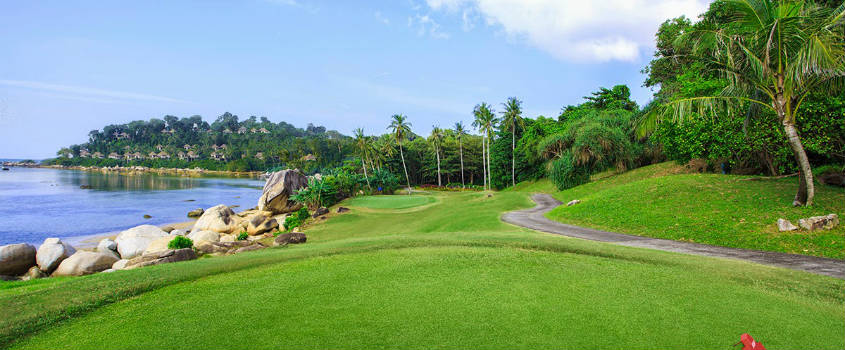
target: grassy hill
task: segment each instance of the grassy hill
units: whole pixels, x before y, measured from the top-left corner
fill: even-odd
[[[771,348],[842,348],[845,344],[845,281],[817,275],[741,262],[624,247],[539,233],[502,223],[499,218],[502,212],[530,206],[526,193],[439,193],[431,195],[364,197],[340,203],[352,210],[307,227],[308,244],[76,278],[61,278],[0,284],[0,340],[14,348],[309,348],[653,348],[723,348],[748,331]]]
[[[546,215],[551,219],[571,224],[629,234],[741,248],[784,252],[844,259],[845,255],[845,224],[829,231],[808,231],[778,232],[776,225],[777,218],[789,218],[796,226],[799,218],[836,213],[841,217],[845,212],[845,191],[840,188],[818,184],[814,206],[810,208],[790,206],[798,183],[795,178],[753,181],[747,176],[708,174],[688,174],[683,167],[667,162],[637,169],[617,175],[601,174],[593,182],[563,191],[548,190],[543,181],[524,185],[523,190],[548,192],[564,203],[577,198],[583,202],[571,207],[561,206]]]

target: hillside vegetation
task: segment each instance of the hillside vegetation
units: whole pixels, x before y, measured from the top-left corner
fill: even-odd
[[[749,332],[772,348],[838,349],[845,345],[845,321],[841,311],[845,304],[845,282],[833,278],[741,262],[638,249],[544,234],[508,225],[498,220],[502,212],[531,206],[525,193],[499,193],[487,198],[487,193],[441,193],[429,195],[361,198],[339,203],[352,209],[340,215],[333,210],[328,219],[307,228],[308,244],[90,276],[7,283],[0,291],[2,344],[17,348],[233,348],[249,343],[251,348],[557,348],[649,348],[720,348],[735,341],[741,333]],[[667,341],[666,334],[682,335]]]
[[[732,247],[784,252],[845,259],[845,224],[832,230],[779,232],[776,226],[777,218],[787,218],[797,225],[798,218],[835,213],[841,216],[845,213],[845,191],[841,188],[818,184],[816,202],[812,207],[794,207],[790,205],[797,185],[794,178],[752,181],[749,176],[710,174],[688,174],[683,167],[667,162],[637,169],[616,175],[595,177],[595,181],[563,191],[550,192],[563,203],[578,198],[582,203],[571,207],[561,206],[548,213],[546,217],[570,224],[630,234]],[[524,185],[529,191],[533,188],[529,185]]]

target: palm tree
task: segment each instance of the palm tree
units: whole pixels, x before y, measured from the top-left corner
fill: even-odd
[[[637,128],[641,136],[654,130],[659,122],[665,119],[681,121],[692,117],[691,109],[701,114],[719,107],[726,111],[745,103],[771,110],[783,127],[799,169],[799,187],[792,205],[812,205],[814,196],[813,176],[809,161],[797,131],[796,118],[802,102],[809,93],[818,89],[834,92],[842,91],[845,81],[845,4],[833,9],[821,7],[811,2],[790,0],[724,0],[726,15],[730,22],[706,29],[693,31],[678,38],[678,43],[692,42],[691,56],[708,63],[710,68],[720,73],[728,81],[728,86],[715,96],[702,96],[671,101],[645,116]]]
[[[438,187],[442,186],[441,177],[441,172],[439,151],[441,147],[443,138],[443,131],[437,126],[433,126],[431,134],[429,137],[429,141],[430,141],[434,149],[436,155],[437,161],[437,167]]]
[[[490,145],[495,127],[498,122],[494,112],[487,103],[483,102],[479,105],[476,105],[473,111],[475,118],[473,124],[482,134],[482,162],[484,170],[484,188],[489,190],[491,181],[490,162]]]
[[[515,135],[517,126],[524,127],[524,121],[521,115],[521,101],[514,97],[510,97],[502,106],[506,109],[502,116],[502,124],[505,129],[510,128],[512,135],[512,186],[515,186]]]
[[[411,195],[411,188],[402,146],[402,142],[406,139],[411,132],[410,128],[411,124],[407,122],[407,117],[402,114],[396,114],[391,116],[392,120],[388,128],[392,132],[393,136],[399,147],[404,172],[406,179],[408,194]]]
[[[455,129],[456,138],[459,143],[460,161],[461,168],[461,172],[462,188],[465,188],[464,171],[464,167],[462,149],[462,137],[466,134],[466,130],[464,128],[463,123],[459,121],[460,122],[456,122],[454,127]]]
[[[368,158],[367,155],[370,149],[368,138],[365,136],[362,128],[358,128],[354,130],[354,133],[356,145],[359,150],[362,164],[362,168],[364,173],[368,188],[371,188],[367,172],[367,166],[366,168],[365,158]]]

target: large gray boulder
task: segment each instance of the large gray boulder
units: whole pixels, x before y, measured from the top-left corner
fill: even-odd
[[[0,275],[13,276],[21,275],[27,272],[31,267],[36,265],[36,251],[35,247],[29,244],[11,244],[9,245],[0,246]]]
[[[87,251],[78,251],[67,259],[63,260],[56,270],[51,274],[54,276],[78,276],[91,274],[109,269],[118,260],[113,254]]]
[[[118,247],[118,252],[121,258],[126,259],[130,259],[140,255],[146,250],[150,243],[160,238],[168,236],[168,233],[153,225],[141,225],[122,232],[116,237],[115,241]]]
[[[147,247],[143,254],[144,255],[160,253],[169,250],[168,245],[174,238],[173,236],[168,236],[166,237],[158,238],[150,243]]]
[[[296,244],[305,243],[307,240],[307,236],[303,233],[295,232],[290,233],[282,234],[274,238],[274,244],[279,245]]]
[[[259,235],[279,229],[279,224],[277,220],[273,218],[268,217],[261,213],[256,213],[247,218],[246,232],[250,235]]]
[[[777,225],[780,232],[784,232],[797,230],[799,228],[794,225],[788,220],[787,219],[779,218],[777,221]]]
[[[307,178],[303,174],[296,170],[287,169],[272,174],[268,179],[264,186],[262,194],[258,201],[258,211],[269,211],[275,214],[288,213],[299,209],[302,206],[290,200],[290,196],[298,190],[308,186]]]
[[[241,219],[228,207],[222,204],[213,207],[206,210],[193,226],[192,232],[211,231],[229,234],[239,232],[241,227],[240,224]]]
[[[62,261],[75,253],[76,251],[72,246],[62,241],[58,238],[47,238],[37,250],[36,261],[40,270],[48,274],[54,271]]]
[[[188,235],[187,237],[193,241],[195,245],[199,245],[202,242],[217,242],[220,240],[220,236],[217,232],[205,230],[203,231],[195,231]]]

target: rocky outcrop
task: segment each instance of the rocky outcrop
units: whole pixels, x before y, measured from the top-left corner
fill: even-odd
[[[275,238],[274,243],[277,245],[281,245],[294,244],[305,243],[307,239],[306,235],[302,233],[296,232],[281,234]]]
[[[147,254],[131,259],[126,265],[125,269],[130,269],[147,266],[183,261],[192,260],[197,258],[196,252],[191,248],[182,248],[184,249],[168,250],[152,254]]]
[[[110,253],[115,255],[119,260],[120,256],[117,249],[117,244],[114,240],[106,238],[99,242],[96,251],[103,253]]]
[[[206,210],[193,226],[192,232],[207,231],[211,231],[228,234],[235,233],[240,231],[240,218],[228,207],[222,204],[213,207]]]
[[[250,245],[251,243],[247,241],[234,241],[232,242],[204,242],[196,246],[198,251],[204,254],[223,254],[234,253],[236,250]]]
[[[204,213],[204,209],[202,208],[198,208],[193,210],[192,210],[187,213],[187,217],[194,218],[201,217]]]
[[[238,254],[244,252],[259,250],[266,248],[266,247],[260,244],[251,244],[251,245],[239,248],[234,251],[234,254]]]
[[[57,238],[47,238],[37,250],[36,261],[40,270],[48,274],[52,273],[59,265],[64,260],[72,255],[77,251],[73,247]]]
[[[337,209],[337,213],[342,213],[347,212],[351,209],[344,207],[338,207]]]
[[[258,201],[258,210],[263,211],[269,211],[275,214],[288,213],[299,209],[302,206],[290,200],[290,196],[298,190],[307,186],[307,179],[303,174],[296,170],[287,169],[272,174],[268,179],[264,186],[262,194]]]
[[[51,274],[54,276],[78,276],[91,274],[109,269],[118,259],[112,254],[96,252],[83,251],[79,251],[61,262],[57,269]]]
[[[37,266],[32,266],[21,279],[25,281],[35,279],[43,278],[48,276],[49,275],[45,273]]]
[[[169,236],[168,234],[156,226],[148,225],[141,225],[122,232],[116,237],[115,241],[117,245],[119,256],[124,259],[130,259],[140,255],[146,250],[150,243],[160,238]]]
[[[778,230],[781,232],[792,231],[799,229],[788,220],[781,218],[777,220],[777,221]]]
[[[0,275],[13,276],[17,276],[26,273],[31,267],[36,265],[36,251],[35,247],[29,244],[11,244],[9,245],[0,246]]]
[[[183,230],[179,229],[175,229],[171,231],[168,233],[172,236],[186,236],[187,234],[187,232]]]
[[[837,214],[828,214],[830,215],[812,217],[805,219],[799,219],[799,225],[803,228],[810,231],[821,229],[829,230],[833,228],[839,224],[839,220]]]
[[[279,228],[279,224],[277,220],[265,215],[261,213],[257,213],[250,216],[246,219],[246,231],[248,234],[253,236],[262,234],[276,230]]]
[[[191,239],[196,246],[202,242],[217,242],[220,240],[220,236],[217,232],[205,230],[203,231],[195,231],[186,236]]]
[[[112,265],[111,269],[116,270],[120,270],[125,269],[130,260],[126,259],[122,259],[120,260],[119,260]]]

